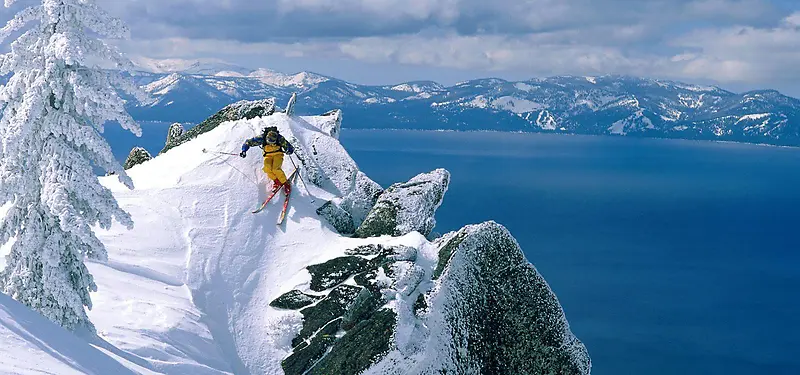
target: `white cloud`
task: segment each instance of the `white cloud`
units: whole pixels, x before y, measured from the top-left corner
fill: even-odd
[[[695,79],[712,80],[722,83],[763,83],[779,80],[800,82],[800,12],[781,19],[777,26],[766,28],[747,26],[696,29],[672,38],[655,51],[628,47],[628,42],[642,37],[646,32],[644,26],[632,25],[622,28],[601,26],[517,35],[490,34],[484,35],[461,35],[455,32],[434,31],[405,35],[362,37],[331,41],[317,39],[295,43],[259,42],[253,43],[208,39],[168,38],[129,42],[126,49],[155,57],[239,56],[252,55],[347,59],[370,63],[414,65],[494,72],[515,71],[534,76],[569,74],[626,74],[691,80]]]
[[[783,20],[778,26],[769,28],[757,28],[749,26],[732,27],[720,29],[711,29],[695,30],[672,41],[672,45],[694,51],[690,58],[682,60],[683,65],[676,74],[689,78],[708,78],[724,82],[744,82],[748,83],[769,82],[784,80],[800,81],[800,31],[798,24],[800,13],[794,13]]]
[[[99,4],[132,25],[134,40],[122,43],[128,53],[163,58],[221,57],[254,61],[253,56],[276,56],[301,59],[334,59],[381,64],[397,64],[498,73],[509,72],[531,76],[566,74],[588,75],[626,74],[690,80],[711,79],[720,82],[747,82],[768,85],[773,82],[800,82],[800,12],[783,15],[771,0],[496,0],[492,2],[476,0],[227,0],[210,2],[206,0],[97,0]]]

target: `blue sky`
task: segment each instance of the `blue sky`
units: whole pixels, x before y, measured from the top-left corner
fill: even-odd
[[[757,88],[773,88],[800,97],[800,1],[773,0],[447,0],[96,0],[96,3],[131,26],[131,40],[119,43],[128,55],[155,58],[214,58],[253,68],[263,67],[289,73],[309,70],[359,83],[380,84],[426,79],[448,84],[472,78],[495,77],[518,80],[562,74],[579,75],[625,74],[716,85],[736,91]],[[4,9],[2,15],[7,19],[12,11]]]

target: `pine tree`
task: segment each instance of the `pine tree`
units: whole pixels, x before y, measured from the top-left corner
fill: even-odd
[[[134,184],[116,160],[101,133],[106,121],[115,121],[140,137],[142,131],[126,111],[117,88],[139,99],[146,99],[133,83],[122,76],[120,70],[130,70],[132,64],[115,49],[96,37],[119,38],[127,36],[127,29],[120,20],[113,18],[89,0],[41,0],[40,4],[23,9],[0,30],[0,43],[16,32],[20,34],[11,44],[10,52],[0,56],[0,75],[12,75],[5,86],[0,87],[0,204],[14,203],[0,223],[0,245],[16,237],[0,280],[0,290],[37,311],[55,323],[72,330],[83,327],[94,330],[84,307],[92,309],[90,293],[98,289],[84,262],[85,257],[102,261],[107,259],[106,249],[92,231],[94,225],[108,229],[114,219],[131,230],[133,222],[129,214],[122,210],[109,190],[102,186],[93,171],[93,165],[117,176],[123,184],[132,189]],[[5,7],[11,7],[17,0],[5,0]]]
[[[136,165],[141,164],[147,161],[152,159],[151,154],[145,149],[141,147],[133,147],[123,166],[126,171]]]

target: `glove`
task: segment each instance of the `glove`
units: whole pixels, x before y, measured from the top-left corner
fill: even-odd
[[[239,155],[240,157],[245,158],[246,156],[246,151],[242,151]]]
[[[287,150],[286,150],[285,154],[290,155],[294,154],[293,153],[293,149],[289,149]]]

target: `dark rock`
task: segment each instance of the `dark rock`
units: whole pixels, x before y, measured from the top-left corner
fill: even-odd
[[[270,301],[270,306],[277,308],[297,310],[312,304],[319,300],[323,299],[325,297],[310,295],[306,294],[298,290],[293,290],[280,296],[271,302]]]
[[[420,293],[418,297],[413,306],[413,310],[416,315],[418,315],[421,310],[427,309],[428,305],[425,299],[425,298],[424,294]]]
[[[362,289],[354,301],[350,306],[343,316],[341,329],[346,330],[350,330],[357,324],[362,321],[367,320],[382,304],[380,299],[367,289]]]
[[[136,165],[141,164],[152,159],[151,154],[145,149],[141,147],[134,147],[130,152],[123,166],[126,171]]]
[[[456,233],[449,238],[446,237],[439,249],[438,260],[437,266],[433,273],[432,278],[434,280],[438,279],[447,266],[454,250],[463,242],[467,235],[465,231],[461,231]]]
[[[444,195],[448,188],[450,179],[450,173],[443,169],[438,169],[428,173],[417,175],[406,183],[392,185],[382,193],[362,224],[356,230],[355,236],[362,238],[385,235],[400,236],[416,231],[426,236],[431,233],[435,225],[434,214],[442,202]]]
[[[307,269],[311,275],[312,279],[310,285],[310,289],[318,292],[323,291],[341,283],[350,277],[367,269],[369,261],[361,257],[355,256],[349,256],[336,258],[321,264],[308,266]]]
[[[315,305],[306,308],[299,311],[303,316],[303,326],[299,334],[292,341],[292,346],[295,347],[305,340],[309,338],[318,330],[336,318],[342,317],[348,308],[358,295],[363,288],[347,285],[341,285],[331,291],[329,295]]]
[[[560,304],[544,279],[525,258],[517,242],[505,228],[493,221],[484,224],[465,227],[454,235],[450,234],[442,241],[440,265],[444,262],[443,272],[437,267],[440,278],[435,292],[437,296],[444,293],[449,298],[431,298],[441,302],[430,307],[442,313],[444,329],[451,336],[442,345],[453,346],[446,369],[467,368],[482,374],[549,374],[584,375],[590,372],[591,362],[585,347],[572,333]]]
[[[359,285],[367,289],[371,292],[376,295],[381,295],[381,290],[382,288],[377,281],[378,267],[369,270],[363,273],[359,274],[354,277],[354,281]],[[386,264],[382,266],[384,274],[390,277],[392,272],[390,267]]]
[[[268,98],[266,99],[251,101],[244,100],[229,105],[199,124],[193,127],[179,136],[173,142],[166,144],[159,154],[163,154],[171,149],[189,141],[215,128],[223,122],[240,120],[272,115],[275,110],[275,98]]]
[[[369,245],[364,245],[351,249],[345,250],[345,253],[349,255],[360,255],[364,256],[381,255],[390,255],[394,253],[394,249],[390,247],[386,247],[382,245],[378,244],[367,244]]]
[[[297,347],[289,357],[282,361],[282,367],[286,375],[301,375],[313,365],[317,361],[324,356],[327,351],[336,340],[335,334],[338,332],[342,319],[340,318],[332,321],[325,325],[314,337],[309,344],[305,344],[305,342]]]
[[[355,231],[355,227],[352,216],[348,212],[341,208],[332,201],[328,201],[316,210],[317,214],[329,223],[342,235],[352,235]]]
[[[391,340],[398,317],[394,311],[387,309],[381,309],[372,315],[370,319],[359,323],[333,344],[331,351],[317,363],[307,374],[312,375],[357,375],[379,360],[390,350]]]
[[[371,259],[367,263],[366,269],[371,270],[377,269],[385,265],[393,263],[394,261],[390,255],[381,254]]]
[[[179,123],[173,123],[168,130],[167,139],[165,143],[165,147],[169,147],[170,148],[175,146],[177,141],[185,132],[184,127]]]

